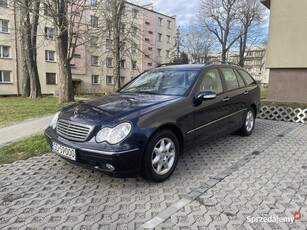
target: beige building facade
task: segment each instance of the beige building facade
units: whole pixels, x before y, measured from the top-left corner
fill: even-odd
[[[168,16],[154,11],[152,5],[140,6],[126,2],[125,7],[125,16],[123,20],[123,30],[126,29],[129,38],[124,47],[125,52],[121,56],[120,64],[121,84],[123,85],[142,72],[159,64],[164,63],[169,63],[171,60],[171,52],[175,44],[174,38],[176,29],[176,20],[175,16]],[[113,69],[115,66],[111,51],[112,41],[102,33],[98,33],[93,37],[79,38],[78,42],[83,45],[78,45],[75,51],[71,64],[72,69],[74,90],[75,94],[99,94],[108,93],[113,91],[115,79],[113,75]],[[21,93],[21,86],[22,66],[20,56],[20,49],[16,33],[18,29],[18,20],[14,16],[14,1],[10,0],[0,0],[0,95],[17,95]],[[37,61],[41,87],[43,94],[57,94],[58,90],[58,78],[59,74],[56,54],[55,49],[55,35],[52,20],[48,16],[48,11],[44,11],[44,7],[42,3],[42,14],[45,17],[40,17],[40,23],[38,35]],[[85,25],[91,30],[103,28],[99,25],[104,23],[97,7],[97,1],[89,0],[88,5],[82,19]]]
[[[270,69],[268,99],[272,101],[307,103],[307,50],[307,13],[306,15],[307,4],[307,0],[260,0],[270,11],[270,18],[269,31],[268,46],[266,62],[266,67]]]

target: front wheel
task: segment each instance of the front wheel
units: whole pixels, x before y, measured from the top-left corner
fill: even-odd
[[[143,171],[142,176],[147,180],[155,182],[160,182],[164,181],[170,177],[174,171],[177,165],[180,148],[178,140],[175,134],[169,130],[162,130],[154,135],[149,142],[144,155]]]
[[[239,131],[238,133],[243,136],[248,136],[252,134],[255,124],[255,113],[253,109],[251,108],[250,108],[245,115],[244,123],[242,127],[237,131]]]

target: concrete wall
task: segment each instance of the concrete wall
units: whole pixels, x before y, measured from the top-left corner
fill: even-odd
[[[307,15],[306,11],[307,7],[307,0],[270,0],[270,21],[268,45],[266,65],[267,68],[303,68],[307,67],[306,55],[307,53]]]

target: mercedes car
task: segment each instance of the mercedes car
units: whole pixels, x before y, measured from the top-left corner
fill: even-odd
[[[150,69],[139,75],[113,94],[101,96],[86,101],[78,102],[66,107],[56,113],[49,127],[44,131],[53,152],[72,163],[100,171],[111,176],[120,177],[134,177],[141,176],[149,181],[162,182],[169,178],[175,170],[181,154],[205,140],[232,133],[248,136],[253,132],[260,100],[260,89],[256,82],[247,71],[237,65],[227,64],[206,64],[166,65]]]

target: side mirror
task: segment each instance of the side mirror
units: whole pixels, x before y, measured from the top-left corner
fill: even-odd
[[[208,90],[203,90],[205,91],[200,91],[200,92],[194,95],[194,104],[197,106],[201,104],[202,102],[202,101],[215,99],[216,97],[216,93],[214,91]]]

